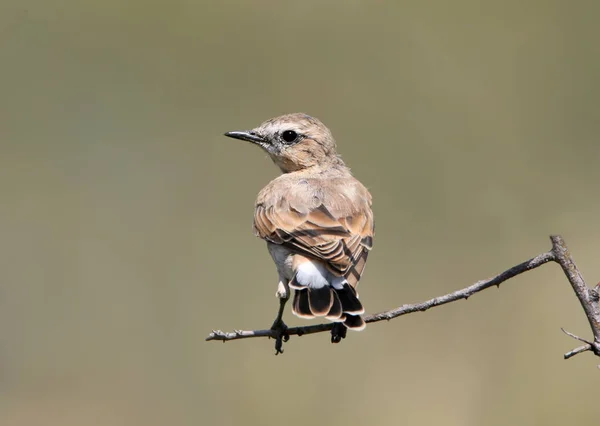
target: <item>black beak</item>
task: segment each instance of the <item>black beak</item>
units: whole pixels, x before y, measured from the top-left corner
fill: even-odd
[[[265,140],[254,131],[233,131],[223,134],[229,137],[246,141],[261,145],[265,143]]]

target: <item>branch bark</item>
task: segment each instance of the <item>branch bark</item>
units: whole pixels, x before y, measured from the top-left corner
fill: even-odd
[[[474,294],[494,286],[498,286],[502,283],[516,276],[539,267],[550,262],[555,262],[560,265],[573,289],[585,313],[594,337],[593,341],[586,340],[565,331],[571,337],[586,344],[565,354],[563,358],[568,359],[582,352],[591,351],[600,358],[600,310],[599,303],[600,283],[593,289],[588,287],[573,260],[564,240],[561,236],[551,236],[552,248],[549,252],[544,253],[517,265],[491,278],[479,281],[468,287],[420,303],[403,305],[397,308],[364,317],[366,323],[372,323],[392,319],[411,313],[425,311],[432,308],[463,299],[467,299]],[[267,337],[276,339],[277,352],[280,352],[282,341],[287,341],[291,335],[300,336],[328,331],[333,328],[333,322],[313,325],[287,328],[283,337],[280,331],[268,329],[261,330],[224,332],[219,330],[214,330],[207,336],[206,341],[225,341],[259,337]]]

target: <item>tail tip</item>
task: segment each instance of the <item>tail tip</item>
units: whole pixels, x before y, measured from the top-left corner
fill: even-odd
[[[365,321],[364,320],[361,316],[357,315],[346,315],[346,318],[343,324],[349,329],[355,331],[361,331],[365,329],[366,325]]]

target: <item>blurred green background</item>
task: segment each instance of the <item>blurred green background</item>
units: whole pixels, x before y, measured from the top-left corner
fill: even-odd
[[[565,362],[561,355],[578,344],[560,332],[561,328],[589,337],[586,319],[559,267],[550,264],[462,302],[372,326],[334,346],[326,334],[291,339],[283,356],[273,357],[273,341],[255,339],[224,344],[203,341],[210,329],[268,328],[276,312],[276,272],[263,242],[252,236],[253,202],[258,191],[279,172],[258,148],[222,136],[224,131],[251,128],[270,117],[299,110],[316,116],[332,129],[344,158],[374,195],[377,235],[360,293],[369,313],[436,296],[465,286],[550,249],[549,233],[562,233],[590,285],[599,279],[600,80],[599,5],[594,1],[266,1],[2,1],[0,15],[0,425],[372,425],[547,425],[580,424],[597,420],[598,359],[587,353]],[[286,311],[288,325],[307,324]]]

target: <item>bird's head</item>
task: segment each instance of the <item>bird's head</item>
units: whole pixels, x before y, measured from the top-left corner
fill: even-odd
[[[325,167],[343,164],[336,151],[336,144],[329,129],[319,120],[306,114],[300,113],[294,113],[277,117],[266,121],[256,128],[246,131],[233,131],[225,133],[226,136],[247,141],[256,144],[265,150],[284,173],[316,167]]]

